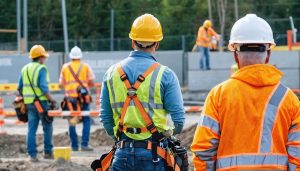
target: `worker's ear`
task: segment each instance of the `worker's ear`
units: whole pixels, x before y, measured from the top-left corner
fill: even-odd
[[[136,48],[135,47],[135,45],[134,40],[131,41],[132,45],[132,49]]]
[[[159,46],[159,42],[156,42],[155,45],[155,50],[157,50]]]
[[[236,64],[237,62],[238,68],[239,70],[240,68],[240,66],[237,52],[235,49],[234,53],[234,57]]]
[[[269,59],[271,54],[271,50],[267,50],[267,55],[266,59],[265,64],[269,63]]]

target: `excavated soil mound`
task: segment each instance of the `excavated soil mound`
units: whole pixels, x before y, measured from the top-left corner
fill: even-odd
[[[24,157],[26,154],[26,136],[22,135],[1,135],[0,140],[0,158],[9,158]],[[92,147],[107,146],[111,146],[113,143],[113,139],[109,136],[106,134],[105,130],[101,129],[99,129],[90,134],[90,144]],[[53,140],[54,146],[69,146],[70,144],[70,140],[67,132],[59,134],[53,136]],[[43,135],[38,134],[37,137],[37,148],[39,153],[43,153]],[[78,137],[79,141],[81,140],[81,137]]]
[[[88,167],[83,165],[80,165],[72,162],[68,162],[63,160],[57,160],[53,162],[50,163],[46,162],[42,162],[34,163],[27,161],[6,161],[4,162],[0,160],[0,171],[22,171],[26,170],[35,171],[88,171],[92,170]]]
[[[181,141],[181,145],[188,148],[189,150],[190,148],[190,146],[193,140],[194,135],[197,125],[198,124],[196,124],[192,126],[187,128],[188,129],[184,129],[181,133],[182,134],[177,135],[177,138]]]

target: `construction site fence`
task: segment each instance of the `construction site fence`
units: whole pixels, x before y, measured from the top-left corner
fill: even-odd
[[[176,74],[181,85],[188,87],[188,90],[193,91],[207,91],[217,84],[227,79],[230,75],[230,66],[235,63],[232,52],[210,52],[210,60],[211,70],[207,71],[200,70],[200,52],[185,52],[180,50],[178,51],[159,51],[154,54],[158,62],[171,68]],[[290,51],[277,51],[273,50],[270,59],[270,63],[280,69],[284,74],[282,81],[288,87],[295,89],[299,89],[300,83],[299,77],[300,75],[300,55],[298,50]],[[0,93],[3,91],[9,91],[12,89],[16,90],[18,81],[22,67],[30,61],[27,54],[0,54]],[[83,61],[89,64],[94,72],[96,77],[96,82],[102,82],[103,77],[108,68],[114,64],[119,62],[124,59],[129,55],[130,51],[117,51],[95,52],[89,52],[85,51],[83,54]],[[70,60],[64,53],[50,53],[50,57],[46,62],[50,75],[50,88],[59,90],[57,82],[58,83],[60,72],[62,65]]]

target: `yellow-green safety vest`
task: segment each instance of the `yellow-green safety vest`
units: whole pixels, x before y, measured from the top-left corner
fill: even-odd
[[[48,83],[50,81],[49,74],[46,66],[37,62],[32,62],[24,66],[21,72],[22,74],[23,86],[22,91],[24,102],[25,104],[29,104],[33,103],[34,99],[35,99],[35,95],[30,85],[30,83],[28,79],[28,77],[29,75],[29,78],[36,94],[41,101],[46,100],[47,100],[46,96],[43,94],[41,90],[38,86],[38,79],[39,71],[43,68],[45,68],[47,77],[46,79]],[[27,75],[27,68],[28,70],[28,76]]]
[[[161,132],[170,128],[167,124],[167,113],[163,106],[160,88],[162,76],[164,71],[166,67],[161,65],[160,65],[151,73],[147,76],[140,86],[136,92],[138,98],[141,103],[148,114],[151,118],[158,131]],[[114,130],[114,134],[117,134],[120,118],[121,111],[127,96],[128,91],[125,85],[121,79],[116,67],[117,65],[111,67],[107,73],[109,73],[107,83],[108,90],[109,92],[110,104],[112,108],[114,121],[115,125]],[[146,127],[146,124],[141,114],[135,104],[131,101],[124,118],[124,126],[131,128],[139,128]],[[124,134],[130,138],[136,140],[143,140],[148,138],[152,135],[149,131],[142,133],[137,134],[131,133],[125,131]]]

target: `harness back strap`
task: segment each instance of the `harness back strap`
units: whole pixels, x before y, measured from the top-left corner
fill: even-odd
[[[79,80],[78,76],[82,68],[82,64],[81,64],[77,74],[75,74],[75,73],[71,66],[69,64],[68,66],[68,70],[69,68],[70,72],[75,80],[79,83],[81,87],[86,88],[83,84],[81,80]]]
[[[123,127],[124,119],[127,109],[129,106],[131,100],[133,100],[138,109],[141,113],[143,118],[145,121],[147,126],[146,128],[152,133],[156,131],[158,131],[157,130],[148,114],[147,113],[136,95],[133,96],[129,96],[129,93],[126,98],[122,109],[121,114],[119,125],[119,132],[121,132],[125,129]],[[117,67],[117,69],[120,75],[121,80],[123,81],[125,85],[129,92],[131,89],[136,90],[137,90],[141,84],[149,74],[153,72],[160,64],[158,63],[154,63],[153,65],[146,70],[143,74],[138,76],[137,80],[133,85],[133,87],[130,83],[126,74],[122,68],[121,64],[120,63]]]

